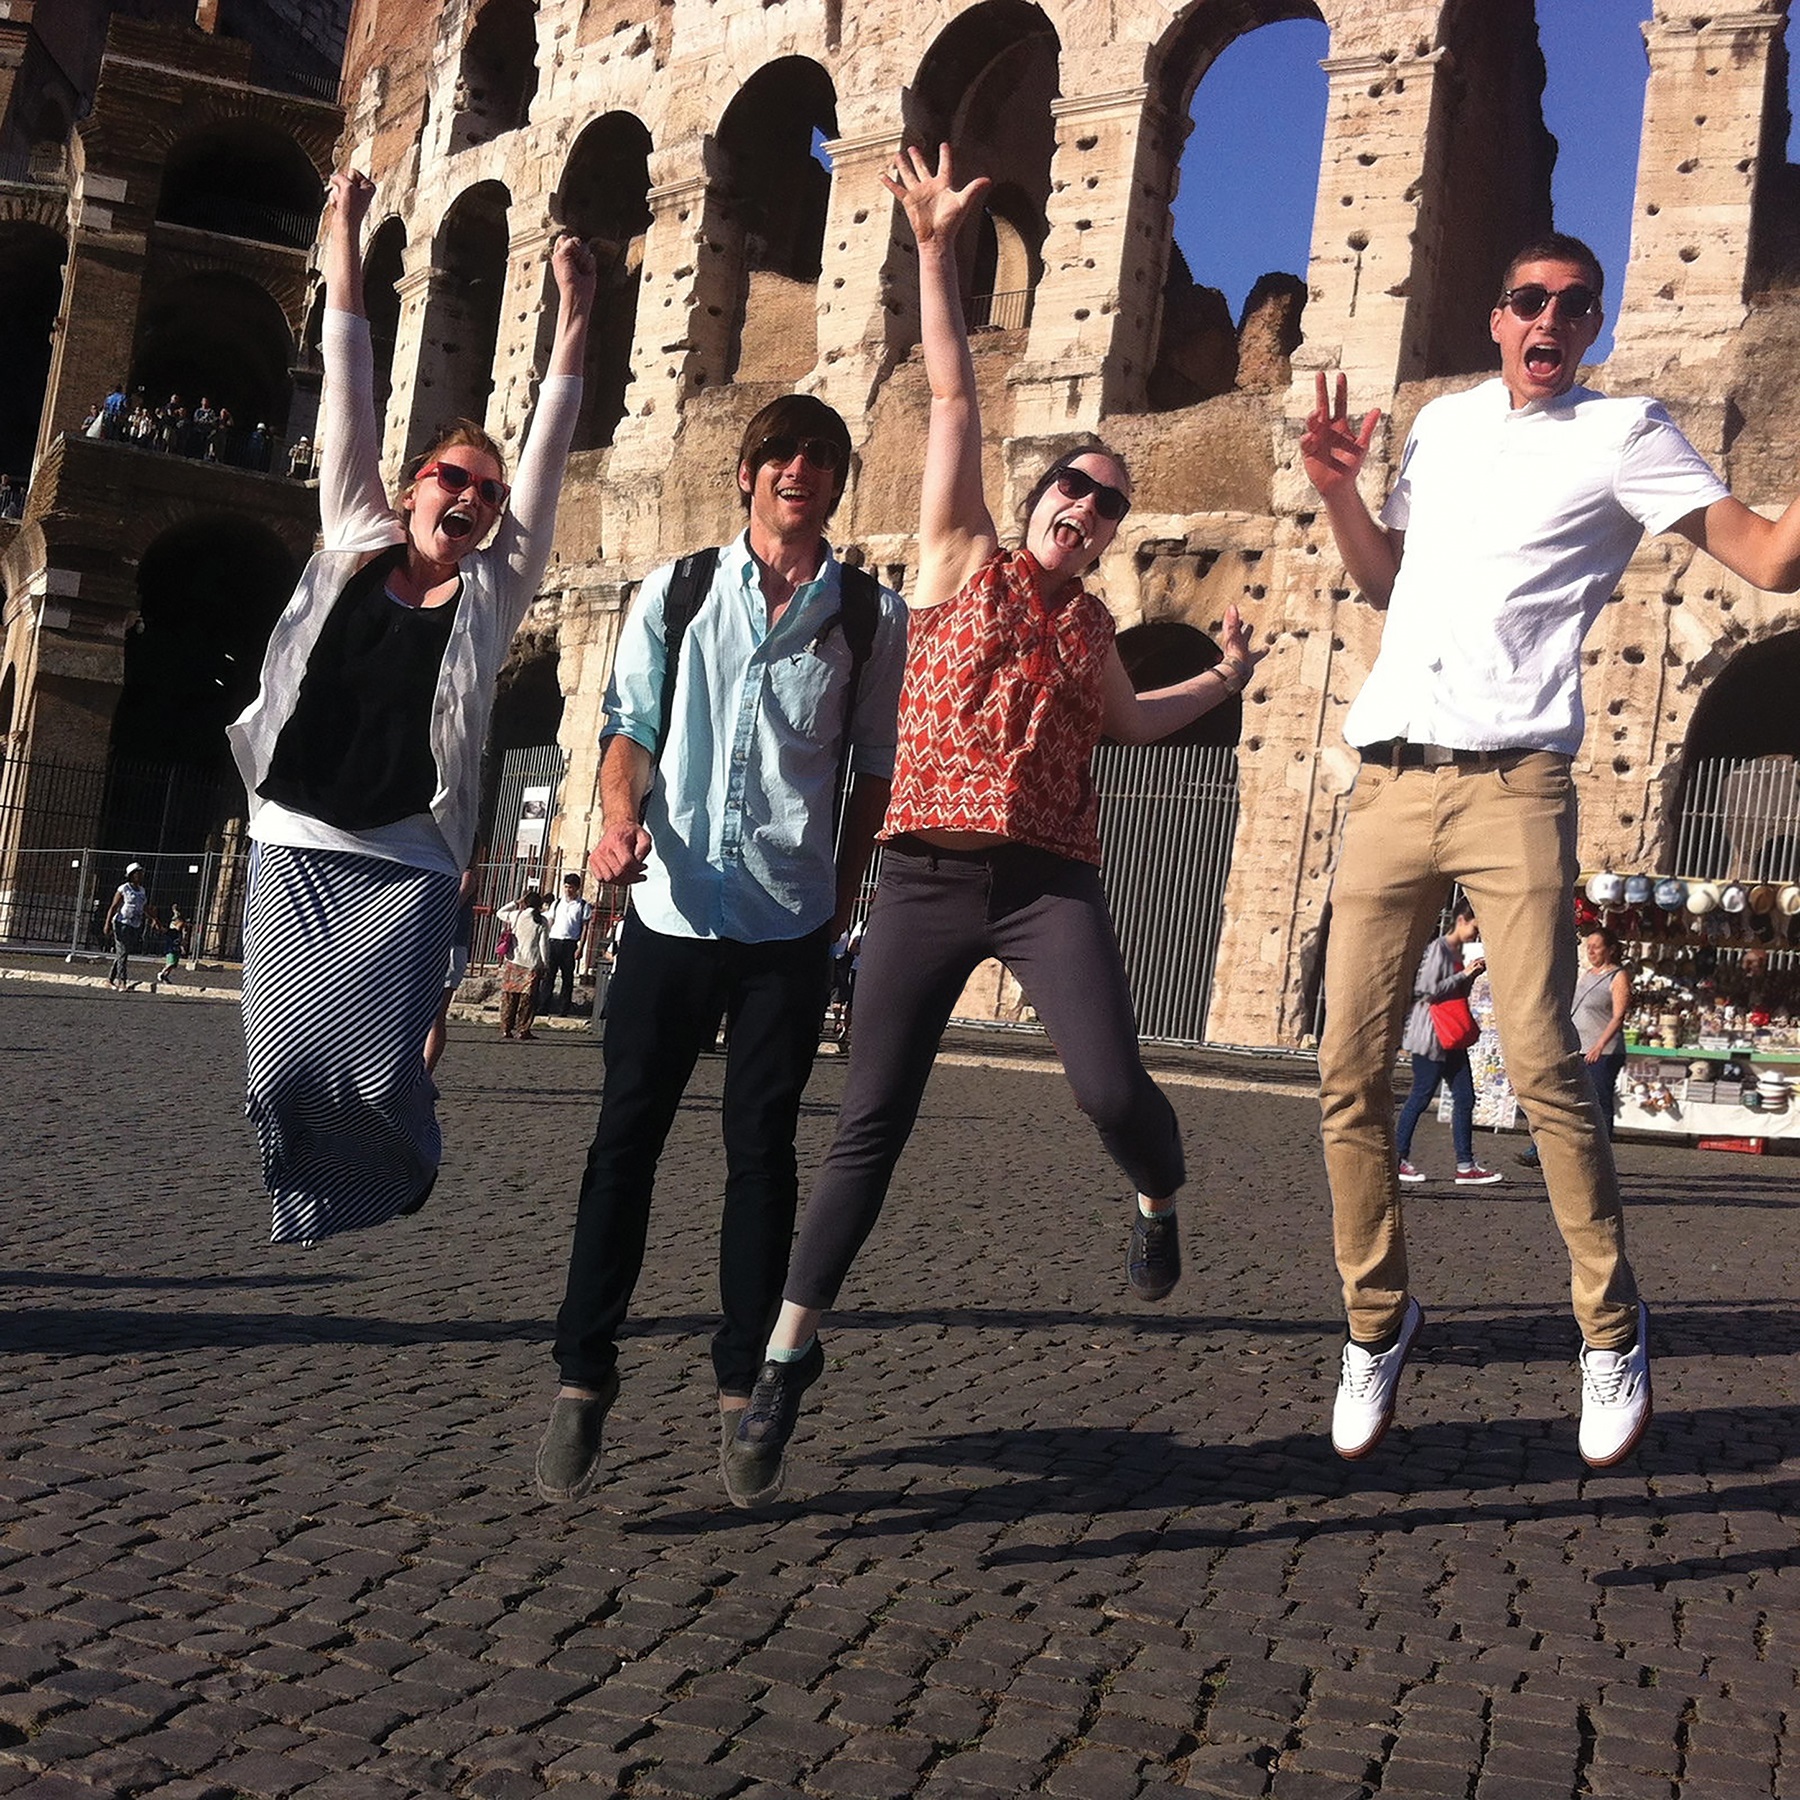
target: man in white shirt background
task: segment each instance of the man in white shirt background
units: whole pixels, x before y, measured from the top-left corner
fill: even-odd
[[[542,978],[541,1011],[565,1016],[571,1011],[575,968],[579,948],[593,911],[592,906],[581,897],[582,879],[579,873],[572,872],[564,875],[561,894],[550,910],[548,921],[547,962]],[[560,1000],[553,1004],[554,991],[560,982]]]
[[[1577,385],[1577,369],[1601,330],[1602,269],[1585,243],[1553,233],[1513,257],[1489,323],[1502,362],[1498,377],[1421,409],[1379,520],[1356,489],[1380,413],[1351,422],[1342,374],[1331,397],[1323,372],[1300,447],[1348,572],[1368,603],[1388,613],[1378,660],[1345,720],[1345,740],[1363,756],[1333,882],[1320,1073],[1324,1144],[1349,1329],[1333,1416],[1333,1446],[1351,1460],[1372,1452],[1393,1417],[1397,1381],[1423,1317],[1409,1289],[1394,1140],[1391,1077],[1412,974],[1454,882],[1461,884],[1481,919],[1506,1066],[1541,1153],[1553,1210],[1571,1257],[1574,1307],[1583,1338],[1581,1452],[1592,1466],[1611,1466],[1633,1451],[1651,1415],[1646,1315],[1624,1247],[1617,1175],[1568,1016],[1577,956],[1571,908],[1578,808],[1569,766],[1583,739],[1580,646],[1645,532],[1678,531],[1754,586],[1784,592],[1800,586],[1800,502],[1771,522],[1736,500],[1654,400],[1609,398]]]

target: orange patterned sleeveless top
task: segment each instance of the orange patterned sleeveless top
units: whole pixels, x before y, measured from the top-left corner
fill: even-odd
[[[908,655],[898,714],[896,767],[882,837],[926,830],[990,833],[1087,863],[1099,864],[1098,801],[1089,770],[1104,711],[1104,671],[1115,623],[1101,602],[1077,584],[1052,608],[1040,596],[1037,563],[1024,551],[1002,551],[976,571],[951,600],[910,614]]]

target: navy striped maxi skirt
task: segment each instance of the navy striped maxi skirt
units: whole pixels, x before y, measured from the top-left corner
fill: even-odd
[[[274,1242],[308,1241],[385,1221],[422,1204],[435,1179],[442,1151],[434,1084],[423,1061],[426,1038],[440,1005],[457,908],[457,877],[369,856],[257,843],[254,848],[245,917],[242,1004],[248,1070],[246,1110],[259,1135],[264,1183],[272,1199]]]

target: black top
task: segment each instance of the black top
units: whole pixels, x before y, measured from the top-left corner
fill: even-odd
[[[260,795],[342,830],[376,829],[428,810],[438,787],[438,773],[430,741],[430,726],[442,662],[462,593],[432,609],[404,606],[385,593],[385,579],[405,555],[403,545],[378,557],[353,577],[336,601],[311,654],[293,713],[280,731]]]

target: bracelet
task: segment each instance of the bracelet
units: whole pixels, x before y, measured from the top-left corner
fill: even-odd
[[[1215,667],[1214,672],[1220,673],[1226,684],[1228,694],[1237,694],[1246,685],[1251,673],[1249,666],[1235,658],[1225,656]]]

